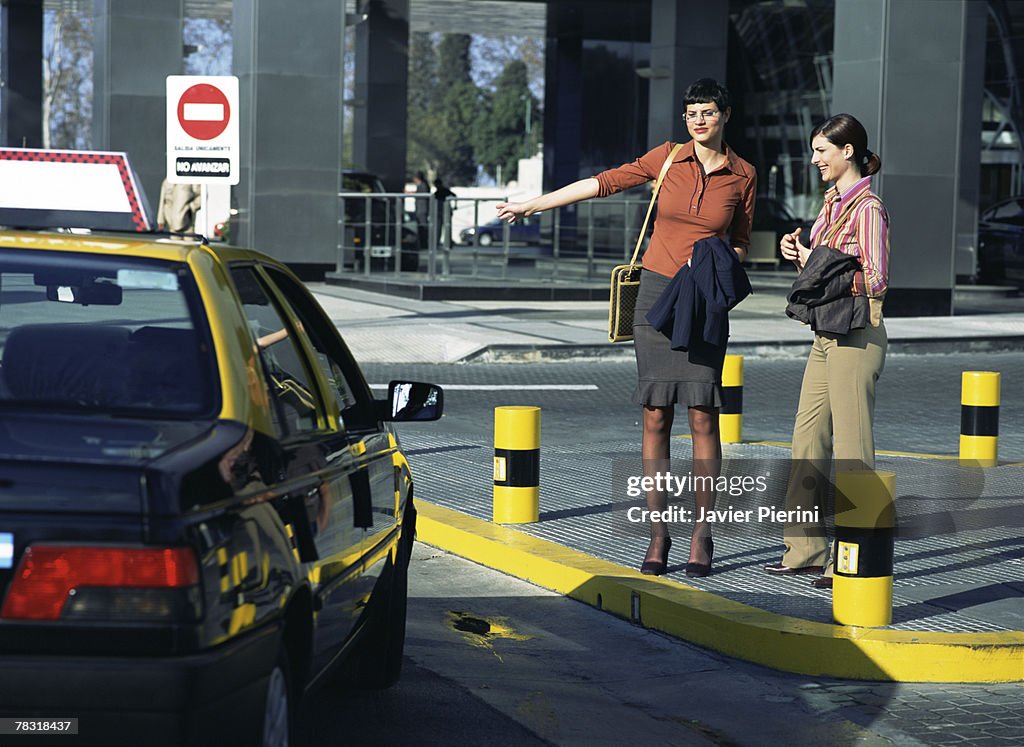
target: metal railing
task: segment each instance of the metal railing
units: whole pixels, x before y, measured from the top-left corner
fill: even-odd
[[[340,243],[337,249],[336,273],[372,276],[417,273],[430,279],[467,277],[501,279],[595,280],[604,276],[609,268],[630,259],[647,204],[643,195],[615,197],[589,201],[533,216],[522,225],[496,224],[494,206],[504,198],[486,197],[456,197],[440,202],[430,193],[341,193]]]

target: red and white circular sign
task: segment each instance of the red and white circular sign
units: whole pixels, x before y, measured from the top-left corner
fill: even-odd
[[[191,137],[200,140],[211,140],[222,134],[229,124],[231,113],[228,99],[222,91],[214,85],[201,83],[192,86],[183,92],[179,99],[177,107],[177,117],[182,130]]]

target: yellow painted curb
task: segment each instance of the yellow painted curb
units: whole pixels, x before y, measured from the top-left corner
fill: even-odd
[[[637,623],[728,655],[787,672],[856,679],[908,682],[1008,682],[1024,680],[1024,632],[956,633],[901,631],[817,623],[765,611],[678,583],[653,577],[517,531],[418,500],[417,539],[489,567],[532,582]]]

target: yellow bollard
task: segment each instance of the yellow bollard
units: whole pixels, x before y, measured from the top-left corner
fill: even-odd
[[[723,401],[719,416],[719,422],[720,434],[722,443],[742,443],[743,378],[743,355],[725,355],[722,377]]]
[[[998,422],[1000,399],[1000,372],[966,371],[962,373],[960,460],[962,466],[987,467],[998,466]]]
[[[836,538],[834,548],[833,617],[836,623],[859,626],[882,626],[892,624],[893,561],[895,528],[895,473],[889,471],[857,470],[836,472]]]
[[[527,523],[539,521],[539,509],[540,408],[532,406],[500,406],[495,408],[494,433],[494,474],[493,521],[497,523]]]

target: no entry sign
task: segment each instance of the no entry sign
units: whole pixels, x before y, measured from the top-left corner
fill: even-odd
[[[182,130],[192,138],[205,141],[213,139],[223,133],[230,123],[231,115],[231,107],[227,97],[221,89],[208,83],[199,83],[188,88],[179,98],[177,110],[177,117]]]
[[[238,90],[238,79],[233,76],[167,76],[167,180],[172,183],[217,183],[233,185],[239,183]]]

